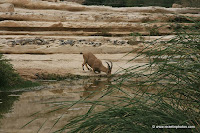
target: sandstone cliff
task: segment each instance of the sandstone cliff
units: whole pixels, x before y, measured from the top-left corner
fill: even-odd
[[[181,25],[188,26],[193,25],[195,21],[200,21],[200,9],[196,8],[175,8],[153,7],[139,7],[115,8],[104,6],[86,6],[71,2],[52,2],[37,0],[0,0],[0,33],[1,37],[0,46],[1,44],[0,52],[5,53],[63,53],[78,53],[84,49],[89,49],[99,53],[103,52],[113,53],[113,50],[101,50],[110,47],[114,47],[116,52],[126,52],[131,49],[137,49],[140,43],[140,39],[133,40],[131,33],[143,35],[144,40],[148,38],[147,36],[153,36],[157,37],[176,34],[174,30]],[[26,40],[34,39],[39,38],[49,43],[41,45]],[[130,41],[135,42],[130,45]],[[53,39],[55,41],[48,41]]]

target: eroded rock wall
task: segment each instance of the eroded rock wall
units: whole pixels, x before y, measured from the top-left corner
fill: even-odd
[[[14,12],[14,5],[10,3],[2,3],[4,4],[0,4],[0,12]]]
[[[139,7],[117,8],[102,6],[86,6],[71,2],[52,2],[37,0],[1,0],[0,3],[2,7],[0,10],[0,33],[1,37],[0,44],[1,45],[0,50],[1,53],[71,53],[77,53],[84,49],[89,49],[97,53],[113,53],[113,47],[115,52],[126,52],[131,49],[135,49],[140,48],[140,44],[141,40],[135,39],[130,34],[134,35],[137,34],[142,35],[144,39],[148,40],[146,36],[154,36],[158,38],[161,36],[170,36],[176,34],[175,29],[181,25],[186,26],[194,25],[194,22],[200,21],[200,8],[174,8],[152,7]],[[39,38],[42,43],[34,43],[28,40],[34,39]],[[42,42],[48,40],[54,40],[44,44]]]

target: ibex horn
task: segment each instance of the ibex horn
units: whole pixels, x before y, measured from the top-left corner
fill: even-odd
[[[113,66],[113,65],[111,61],[109,61],[111,64],[111,71]]]
[[[108,61],[111,63],[111,67],[108,62],[106,62],[108,66],[109,70],[112,70],[112,66],[113,66],[111,61]]]

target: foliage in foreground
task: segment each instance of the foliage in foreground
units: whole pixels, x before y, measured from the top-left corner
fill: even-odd
[[[144,55],[149,59],[149,63],[139,66],[133,66],[123,70],[124,74],[120,77],[113,80],[113,84],[109,88],[98,100],[89,102],[93,105],[86,114],[75,118],[68,123],[61,129],[56,132],[62,132],[67,129],[71,129],[71,132],[118,132],[116,133],[125,132],[189,132],[200,132],[200,113],[199,109],[200,107],[200,59],[200,31],[194,27],[186,27],[191,29],[187,34],[184,30],[180,30],[175,37],[167,41],[162,41],[156,40],[150,43],[143,43],[147,47],[141,51],[138,56],[129,61],[133,61],[139,57]],[[184,126],[186,129],[175,129],[180,127],[157,129],[157,126]],[[99,106],[103,106],[107,109],[96,113],[95,108]],[[108,97],[116,99],[107,101],[102,98]],[[125,95],[113,95],[115,92],[121,92]],[[128,92],[122,88],[130,88],[130,92]],[[153,49],[148,47],[153,46]],[[85,102],[88,102],[86,98]]]
[[[18,73],[16,73],[14,69],[13,68],[13,67],[9,62],[8,60],[4,59],[2,54],[0,54],[0,90],[7,90],[16,88],[20,87],[18,88],[23,88],[33,86],[39,85],[36,83],[34,83],[30,81],[26,81],[21,78]]]
[[[200,31],[195,27],[199,27],[199,22],[193,27],[186,27],[178,29],[177,35],[167,41],[160,40],[162,38],[149,42],[144,42],[145,48],[139,52],[137,56],[129,61],[133,61],[140,57],[144,57],[149,59],[148,63],[142,65],[132,66],[118,73],[124,73],[117,78],[113,77],[112,81],[108,88],[104,88],[101,96],[95,96],[95,100],[89,98],[90,96],[83,98],[78,101],[61,101],[55,102],[58,108],[50,112],[57,111],[64,108],[68,109],[78,104],[89,104],[91,106],[86,114],[78,116],[72,119],[62,128],[54,132],[56,133],[67,132],[77,133],[78,132],[114,132],[118,133],[135,132],[145,132],[154,133],[169,132],[173,133],[182,132],[200,132],[200,88],[199,90],[200,82]],[[63,116],[62,114],[52,126],[52,130],[54,127]],[[23,127],[29,124],[36,119],[33,119]],[[105,108],[101,111],[98,111],[99,108]],[[175,126],[172,128],[167,128],[167,126]],[[181,125],[183,129],[177,129]],[[96,89],[94,91],[91,95],[95,94]],[[42,128],[43,124],[38,131]]]

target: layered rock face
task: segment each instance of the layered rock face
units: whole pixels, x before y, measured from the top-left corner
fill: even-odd
[[[14,12],[14,5],[9,3],[3,3],[5,4],[1,4],[0,7],[0,12]]]
[[[73,2],[81,4],[83,4],[85,0],[42,0],[42,1],[55,2],[65,1],[68,2]]]
[[[137,49],[140,39],[135,39],[133,45],[129,43],[132,38],[131,33],[136,34],[144,35],[143,38],[149,40],[150,36],[154,36],[171,35],[175,34],[174,29],[178,24],[185,25],[193,25],[193,21],[200,21],[200,9],[196,8],[174,8],[152,7],[140,7],[120,8],[116,8],[101,6],[85,6],[70,2],[52,2],[37,0],[0,0],[0,31],[1,39],[0,46],[1,44],[0,52],[5,53],[77,53],[87,51],[94,51],[94,53],[113,53],[113,50],[110,51],[103,47],[114,47],[115,49],[119,48],[121,50],[114,50],[116,52],[126,52],[131,49]],[[39,38],[41,42],[37,43],[33,42]]]

